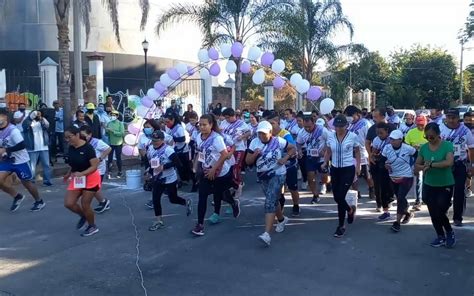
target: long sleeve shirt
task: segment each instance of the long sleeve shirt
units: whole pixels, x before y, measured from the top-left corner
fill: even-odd
[[[121,121],[117,120],[115,120],[109,122],[106,127],[106,132],[109,139],[109,144],[115,146],[119,146],[123,144],[123,139],[125,135],[125,132],[124,125]]]

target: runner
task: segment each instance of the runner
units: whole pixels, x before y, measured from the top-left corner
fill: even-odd
[[[393,106],[387,106],[386,109],[387,118],[387,122],[394,125],[397,129],[400,125],[400,118],[395,112]]]
[[[304,142],[301,146],[300,152],[298,152],[298,166],[300,170],[302,183],[301,184],[301,189],[303,190],[307,190],[308,186],[307,178],[306,161],[306,145]],[[295,142],[295,144],[299,134],[303,131],[304,131],[304,114],[301,112],[299,112],[296,117],[298,129],[298,133],[296,135]],[[298,149],[298,144],[297,147]]]
[[[186,215],[189,216],[192,211],[192,202],[190,199],[186,200],[178,196],[177,187],[177,174],[175,168],[180,166],[180,162],[178,157],[172,147],[164,143],[165,136],[163,132],[159,130],[153,132],[151,138],[153,143],[148,147],[147,156],[149,160],[149,167],[148,174],[152,175],[153,183],[153,201],[156,220],[149,228],[150,231],[155,231],[164,227],[165,225],[162,218],[161,196],[166,191],[171,203],[186,206]]]
[[[45,207],[45,203],[40,197],[37,188],[31,181],[33,177],[28,163],[30,160],[22,134],[13,124],[9,124],[8,112],[4,109],[0,109],[0,189],[12,197],[13,201],[10,211],[14,212],[18,210],[25,197],[16,191],[13,187],[9,186],[6,180],[12,174],[16,174],[25,188],[29,191],[35,201],[30,211],[34,212],[39,211]]]
[[[418,154],[416,162],[416,171],[424,171],[423,186],[423,201],[427,204],[433,226],[438,236],[429,244],[434,247],[444,246],[451,248],[456,244],[456,238],[447,216],[447,213],[451,205],[451,200],[455,182],[452,169],[454,162],[454,148],[452,143],[447,141],[442,140],[440,128],[436,122],[432,122],[427,125],[425,129],[425,133],[428,143],[422,145]]]
[[[198,192],[199,197],[198,208],[198,221],[192,233],[197,236],[204,236],[204,219],[207,208],[207,198],[210,194],[214,194],[214,213],[219,216],[222,199],[230,204],[233,210],[233,215],[236,219],[240,214],[240,205],[239,201],[234,199],[229,190],[233,185],[227,150],[222,136],[220,135],[217,121],[213,115],[207,114],[201,117],[199,123],[200,134],[197,136],[196,141],[198,155],[196,163],[197,168],[196,171],[199,179]]]
[[[74,126],[72,126],[65,131],[65,140],[69,143],[68,154],[68,163],[70,167],[69,172],[64,177],[64,182],[69,181],[64,202],[65,207],[74,213],[78,214],[80,218],[75,228],[79,230],[85,225],[87,220],[88,226],[81,235],[85,237],[96,234],[99,230],[95,223],[94,211],[90,207],[95,194],[100,190],[101,184],[100,174],[97,169],[99,164],[99,160],[93,147],[80,137],[80,129]],[[81,199],[81,205],[78,204],[79,199]]]
[[[103,141],[92,137],[92,129],[88,126],[83,126],[80,128],[81,134],[81,138],[91,145],[95,149],[96,156],[99,160],[98,170],[101,178],[101,185],[103,181],[107,170],[107,164],[106,160],[108,155],[113,149]],[[96,192],[95,196],[100,205],[93,210],[98,214],[110,209],[110,200],[103,197],[101,189]]]
[[[394,232],[400,232],[400,223],[405,224],[409,223],[414,216],[413,212],[408,212],[408,202],[406,197],[413,184],[413,168],[414,160],[413,158],[416,153],[416,149],[408,145],[403,143],[403,134],[399,129],[391,132],[389,137],[390,141],[390,145],[386,145],[382,152],[382,156],[385,161],[385,166],[389,173],[397,200],[397,218],[391,228]]]
[[[319,192],[318,192],[316,183],[317,177],[316,173],[318,172],[323,175],[328,174],[327,170],[322,170],[321,165],[323,162],[323,158],[325,151],[325,144],[330,133],[328,130],[321,126],[316,126],[313,117],[304,117],[304,128],[298,135],[296,142],[298,149],[298,156],[303,155],[303,146],[306,146],[306,167],[308,184],[313,196],[311,203],[315,204],[320,202]]]
[[[404,122],[400,124],[399,130],[403,133],[404,136],[412,129],[416,128],[415,119],[415,112],[410,110],[411,111],[407,111],[404,116]]]
[[[337,115],[333,122],[336,132],[328,134],[327,145],[325,152],[324,161],[320,169],[327,169],[330,160],[331,162],[331,169],[330,169],[333,191],[333,195],[338,207],[338,225],[333,237],[339,238],[345,235],[345,217],[347,211],[347,223],[352,224],[355,217],[355,207],[350,207],[345,198],[347,193],[354,181],[355,176],[360,174],[360,158],[359,141],[357,135],[347,130],[348,124],[346,117],[343,115]],[[354,155],[355,157],[355,166],[354,163]]]
[[[278,222],[275,231],[278,232],[283,232],[286,224],[290,220],[283,215],[279,200],[282,188],[285,182],[285,173],[286,169],[285,165],[289,159],[296,156],[296,150],[294,146],[281,137],[272,136],[272,125],[266,121],[261,121],[257,127],[258,137],[251,142],[246,160],[249,165],[256,163],[257,169],[257,173],[261,182],[262,188],[265,195],[265,232],[259,236],[259,239],[268,246],[272,243],[270,234],[276,216]],[[286,150],[287,152],[286,156],[283,156]],[[279,123],[279,120],[275,123]]]

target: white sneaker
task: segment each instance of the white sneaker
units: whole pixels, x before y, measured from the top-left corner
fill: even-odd
[[[321,184],[321,187],[319,193],[321,195],[325,195],[327,191],[326,185],[325,184]]]
[[[285,226],[288,222],[289,221],[288,217],[284,216],[284,220],[282,222],[278,222],[275,229],[276,232],[279,233],[283,232],[285,228]]]
[[[258,237],[262,242],[266,244],[266,246],[270,246],[271,242],[271,238],[269,234],[266,232],[265,232],[259,236]]]
[[[303,190],[307,190],[308,186],[307,182],[302,182],[301,189]]]
[[[465,192],[465,197],[468,198],[472,197],[473,195],[473,191],[472,193],[471,189],[466,189]]]

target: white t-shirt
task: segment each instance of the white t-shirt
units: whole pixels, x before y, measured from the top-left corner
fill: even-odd
[[[166,134],[170,135],[173,139],[175,147],[175,151],[179,153],[187,153],[188,151],[188,146],[186,140],[186,132],[182,124],[177,124],[171,129],[170,130],[167,126],[166,129]],[[183,138],[184,136],[185,140],[180,142],[177,142],[178,139]],[[167,142],[166,135],[165,136],[165,142]]]
[[[256,149],[260,149],[260,155],[256,161],[257,172],[266,172],[271,170],[275,171],[275,175],[282,175],[286,174],[286,166],[278,164],[278,160],[281,159],[284,154],[284,150],[287,148],[288,142],[284,139],[280,137],[272,137],[269,143],[265,144],[261,142],[259,138],[254,139],[250,144],[249,150],[253,153]]]
[[[189,134],[191,140],[195,140],[193,138],[193,134],[197,132],[198,130],[198,128],[194,125],[189,122],[188,122],[185,127],[186,132]]]
[[[368,153],[365,147],[365,142],[369,128],[371,127],[371,125],[369,121],[363,118],[361,118],[355,123],[351,123],[348,129],[350,131],[356,134],[358,138],[359,146],[361,157],[361,165],[365,165],[368,164]]]
[[[395,115],[389,116],[387,114],[386,118],[387,122],[398,126],[399,125],[401,121],[399,116],[397,114],[393,114]]]
[[[305,145],[306,147],[306,152],[307,156],[323,158],[324,154],[324,149],[330,133],[325,127],[315,125],[315,130],[309,134],[304,128],[299,132],[297,136],[296,143],[302,146]]]
[[[353,166],[354,164],[354,149],[360,147],[358,136],[352,132],[348,131],[340,143],[337,137],[337,133],[329,133],[328,139],[326,144],[331,150],[332,155],[331,160],[332,166],[339,168]]]
[[[411,126],[407,126],[406,123],[402,123],[399,128],[399,129],[403,134],[405,137],[406,135],[410,130],[415,128],[417,127],[415,123],[414,122]]]
[[[247,124],[249,129],[251,133],[249,140],[251,141],[257,137],[258,136],[257,131],[258,123],[254,126],[250,123]]]
[[[156,149],[151,145],[148,146],[147,156],[151,166],[153,161],[157,160],[157,165],[159,166],[167,164],[172,162],[171,155],[175,153],[174,149],[166,144]],[[161,172],[160,178],[166,178],[165,184],[169,184],[177,181],[177,175],[175,166],[170,168],[166,169]],[[153,173],[154,176],[157,175],[154,171]]]
[[[447,127],[443,122],[440,126],[441,135],[440,135],[442,139],[453,143],[454,149],[454,155],[455,161],[460,160],[466,160],[468,156],[467,152],[469,148],[470,149],[474,148],[474,138],[469,128],[467,128],[462,122],[457,129],[451,129]]]
[[[226,134],[230,136],[233,140],[235,144],[236,151],[245,151],[247,147],[247,145],[246,141],[240,140],[238,138],[250,130],[247,124],[243,121],[238,119],[234,123],[230,123],[225,120],[221,123],[220,128],[223,134]]]
[[[298,133],[299,129],[296,119],[292,119],[291,121],[286,121],[285,128],[282,127],[282,129],[286,129],[293,137],[296,137],[297,133]]]
[[[204,170],[212,168],[217,162],[221,156],[221,152],[227,149],[224,139],[221,135],[214,132],[212,132],[210,136],[206,140],[202,140],[201,134],[200,132],[196,138],[196,142],[198,155],[198,161],[201,163]],[[229,172],[230,168],[230,164],[229,160],[225,160],[223,165],[218,176],[220,177],[225,175]]]
[[[31,124],[32,132],[33,132],[34,144],[34,150],[32,151],[44,151],[49,150],[48,145],[49,144],[45,142],[43,134],[43,129],[40,121],[33,120]],[[47,122],[46,119],[41,119],[43,120]]]
[[[8,125],[4,130],[0,130],[0,147],[7,148],[12,147],[24,141],[24,139],[20,131],[13,125]],[[13,158],[14,156],[14,164],[21,164],[29,162],[30,160],[28,153],[26,149],[21,150],[10,153]]]
[[[391,165],[391,169],[388,174],[392,177],[413,177],[413,167],[412,156],[416,153],[416,149],[404,143],[403,142],[399,149],[395,150],[391,144],[385,146],[382,152],[382,156],[387,157],[386,164]]]
[[[380,139],[378,136],[372,141],[371,146],[371,147],[375,149],[381,153],[386,146],[390,144],[390,140],[388,136],[385,140]]]
[[[102,154],[102,153],[110,148],[110,146],[108,145],[103,141],[99,139],[92,138],[90,142],[89,143],[94,149],[96,153],[96,156],[99,160],[99,158]],[[98,170],[100,174],[101,175],[105,175],[106,171],[106,159],[104,159],[99,163],[98,168]]]

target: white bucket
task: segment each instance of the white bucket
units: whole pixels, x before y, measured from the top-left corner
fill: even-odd
[[[127,170],[126,173],[126,188],[129,189],[137,189],[141,187],[141,176],[142,174],[140,170]]]
[[[345,199],[349,206],[357,206],[358,196],[358,192],[354,190],[349,190],[346,195]]]

